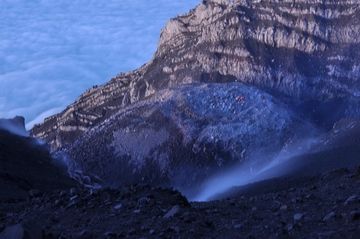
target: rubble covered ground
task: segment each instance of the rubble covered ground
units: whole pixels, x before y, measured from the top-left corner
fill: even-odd
[[[250,188],[239,189],[229,198],[206,202],[188,202],[179,192],[168,189],[154,188],[143,185],[128,186],[119,190],[105,189],[94,192],[74,188],[67,190],[61,190],[51,193],[43,193],[31,191],[26,199],[18,201],[13,200],[1,201],[0,206],[0,238],[149,238],[356,238],[360,233],[360,167],[349,169],[340,169],[314,177],[293,179],[289,178],[274,179],[259,183]],[[21,234],[25,237],[7,237]]]

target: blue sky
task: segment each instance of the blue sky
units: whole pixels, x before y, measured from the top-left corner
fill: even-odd
[[[86,89],[96,84],[102,84],[118,73],[135,69],[150,59],[155,51],[159,37],[161,29],[170,18],[186,12],[198,4],[200,0],[78,0],[0,0],[0,118],[21,115],[25,116],[28,129],[35,123],[41,122],[43,118],[61,111],[67,105],[73,101]]]

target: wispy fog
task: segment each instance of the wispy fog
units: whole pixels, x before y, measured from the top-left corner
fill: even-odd
[[[82,92],[93,85],[103,83],[118,73],[134,69],[149,60],[154,52],[159,38],[160,30],[168,19],[182,13],[186,12],[197,4],[200,0],[157,0],[153,1],[143,0],[108,0],[104,1],[94,0],[0,0],[0,118],[8,118],[17,115],[24,115],[27,120],[27,128],[40,121],[45,117],[58,112],[71,102]]]
[[[282,175],[291,170],[292,160],[297,160],[299,155],[307,153],[311,150],[313,153],[313,146],[318,142],[318,138],[306,138],[290,145],[286,147],[273,158],[267,158],[272,154],[257,155],[247,160],[252,164],[241,163],[243,164],[231,168],[211,177],[205,181],[198,194],[194,196],[191,200],[198,201],[207,201],[237,186],[241,186]],[[254,161],[259,162],[265,162],[263,163],[253,164]]]

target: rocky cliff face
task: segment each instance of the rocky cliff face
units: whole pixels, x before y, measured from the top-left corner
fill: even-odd
[[[237,0],[233,1],[219,0],[205,1],[189,13],[171,20],[162,32],[158,49],[154,56],[153,60],[136,71],[119,75],[106,84],[89,90],[63,112],[47,119],[44,123],[35,127],[32,131],[33,135],[46,140],[56,149],[74,141],[82,133],[108,118],[120,109],[153,94],[159,90],[178,85],[197,82],[215,82],[219,83],[240,82],[250,84],[283,97],[290,97],[291,101],[305,107],[309,105],[321,113],[324,102],[332,106],[337,104],[338,108],[331,107],[334,115],[335,110],[342,115],[359,115],[358,98],[360,94],[360,85],[358,81],[360,70],[360,54],[358,50],[360,42],[360,9],[358,1],[313,0],[289,1],[268,0],[256,1]],[[352,108],[342,107],[348,104],[352,103]]]
[[[360,116],[360,54],[357,50],[360,46],[360,6],[357,1],[315,0],[286,1],[270,0],[249,1],[243,0],[206,0],[188,14],[171,20],[162,32],[158,49],[151,61],[135,71],[119,75],[104,85],[88,90],[80,98],[61,113],[46,119],[44,123],[33,128],[32,134],[49,142],[53,150],[63,149],[84,171],[95,173],[109,183],[122,183],[146,180],[148,182],[167,182],[170,178],[175,181],[176,175],[183,175],[182,183],[192,183],[192,177],[196,180],[233,161],[241,161],[249,157],[248,151],[277,152],[284,144],[299,137],[299,129],[310,131],[314,126],[327,129],[340,119]]]

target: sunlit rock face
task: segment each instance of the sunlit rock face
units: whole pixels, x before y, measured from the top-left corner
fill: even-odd
[[[123,109],[98,126],[88,131],[66,150],[68,154],[78,165],[82,171],[98,175],[107,184],[115,186],[137,182],[183,186],[193,185],[220,168],[246,161],[255,151],[257,154],[274,152],[296,134],[295,130],[305,126],[287,106],[261,90],[238,83],[227,84],[199,84],[182,86],[160,91],[152,97],[134,104]]]
[[[78,100],[61,113],[49,118],[42,124],[33,129],[33,134],[47,141],[56,149],[72,142],[85,131],[102,122],[120,109],[155,93],[156,91],[177,85],[196,82],[216,82],[221,83],[238,81],[247,83],[291,99],[300,105],[308,102],[317,109],[324,103],[341,102],[342,106],[352,102],[357,106],[360,93],[358,78],[360,71],[359,55],[360,29],[359,5],[357,1],[337,1],[333,0],[319,1],[308,0],[296,1],[277,1],[273,0],[253,1],[236,1],[215,0],[205,1],[186,15],[171,19],[162,32],[158,49],[153,60],[134,72],[119,75],[106,84],[89,90],[80,96]],[[359,115],[359,106],[351,109],[341,108],[340,114]],[[340,111],[332,106],[333,111]]]

